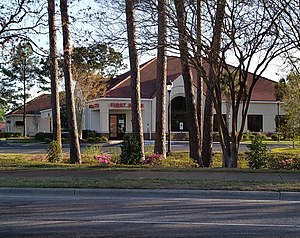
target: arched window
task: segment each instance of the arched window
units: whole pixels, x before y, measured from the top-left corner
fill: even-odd
[[[171,131],[184,131],[188,131],[187,122],[186,106],[185,97],[179,96],[171,100]],[[183,126],[181,130],[181,126]]]

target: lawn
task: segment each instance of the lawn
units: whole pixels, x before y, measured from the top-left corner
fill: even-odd
[[[179,172],[208,173],[216,173],[221,174],[229,172],[240,173],[277,173],[278,171],[248,169],[247,162],[243,157],[239,163],[240,169],[227,169],[218,167],[221,163],[221,153],[214,153],[215,162],[214,160],[215,168],[208,169],[196,167],[195,163],[189,160],[187,152],[174,153],[159,166],[135,165],[102,165],[95,163],[87,163],[72,165],[65,162],[55,163],[48,162],[45,154],[36,155],[20,154],[0,154],[0,170],[4,171],[0,179],[0,187],[56,187],[87,188],[117,188],[158,189],[202,189],[225,190],[264,191],[300,191],[300,182],[292,182],[284,181],[280,182],[262,181],[227,181],[211,179],[207,178],[203,179],[191,179],[182,177],[170,178],[150,178],[136,177],[128,178],[116,177],[114,178],[81,176],[79,171],[111,171],[115,173],[121,174],[125,171],[133,171],[137,172],[141,171],[158,172]],[[52,172],[56,170],[74,171],[72,177],[68,173],[58,176],[36,176],[35,171],[47,171]],[[15,170],[23,172],[30,171],[34,176],[21,175],[17,172],[15,176],[5,176],[4,170],[14,175]],[[283,171],[286,173],[299,173],[295,171]],[[68,157],[65,153],[64,158]]]

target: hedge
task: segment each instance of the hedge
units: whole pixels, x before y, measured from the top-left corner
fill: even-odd
[[[21,137],[22,134],[21,133],[13,132],[0,132],[0,138],[6,138],[17,137]]]

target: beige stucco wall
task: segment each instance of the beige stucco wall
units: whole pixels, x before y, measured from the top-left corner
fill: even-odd
[[[51,116],[46,118],[41,118],[41,116],[39,115],[34,115],[28,114],[30,115],[26,115],[26,135],[29,136],[34,136],[36,133],[41,132],[50,132],[50,124]],[[6,132],[14,132],[23,133],[23,126],[18,126],[16,125],[16,121],[22,121],[23,119],[22,115],[14,115],[16,114],[6,117],[6,121],[10,121],[11,122],[6,124]],[[34,121],[38,122],[36,123],[38,127],[37,128],[34,122]],[[52,124],[51,127],[52,129]]]

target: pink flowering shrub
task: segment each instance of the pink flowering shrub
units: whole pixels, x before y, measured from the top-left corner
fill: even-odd
[[[144,161],[143,160],[143,164],[152,165],[152,166],[157,165],[161,165],[162,163],[162,159],[163,159],[162,155],[158,154],[153,154],[151,155],[146,157]]]
[[[111,160],[111,156],[107,154],[102,154],[104,155],[96,155],[94,158],[98,161],[99,161],[100,164],[108,164],[106,165],[114,164]]]
[[[280,169],[299,170],[300,168],[300,162],[296,159],[291,158],[291,159],[282,160],[278,162],[279,167]]]

